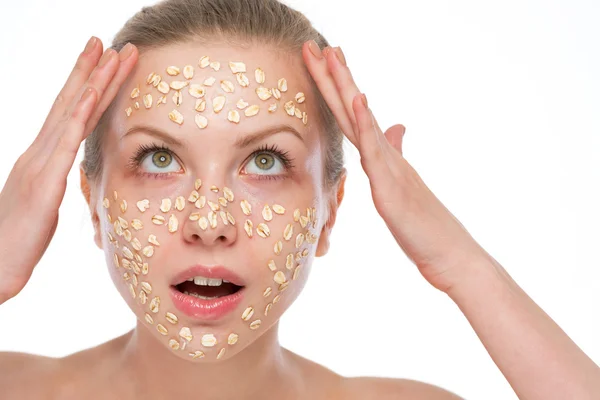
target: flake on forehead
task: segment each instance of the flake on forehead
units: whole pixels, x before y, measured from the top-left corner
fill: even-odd
[[[224,92],[229,93],[233,93],[235,89],[234,85],[231,81],[227,80],[221,80],[220,83],[220,85]]]
[[[263,71],[260,67],[255,70],[255,79],[257,83],[262,84],[265,82],[265,74],[264,69]]]
[[[198,84],[191,84],[189,88],[188,89],[188,93],[193,97],[199,99],[205,96],[206,92],[206,90],[202,85]]]
[[[240,121],[240,115],[238,111],[236,110],[230,110],[228,113],[228,120],[231,122],[235,123],[239,123]]]
[[[238,83],[241,87],[248,87],[250,83],[250,82],[247,76],[243,73],[237,73],[236,75],[236,79]]]
[[[249,117],[257,115],[259,113],[260,107],[259,105],[252,105],[247,108],[244,111],[245,116]]]
[[[245,63],[241,62],[229,62],[229,66],[231,70],[234,74],[242,72],[246,72],[246,67]]]
[[[183,124],[184,119],[182,114],[178,111],[175,109],[173,109],[169,114],[169,119],[174,122],[180,125]]]
[[[200,114],[196,114],[195,117],[195,122],[198,127],[198,128],[203,129],[207,127],[208,125],[208,119],[202,115]]]
[[[167,74],[171,76],[175,76],[179,74],[180,73],[180,69],[178,67],[174,66],[170,66],[166,68],[166,70]]]
[[[191,65],[186,65],[183,70],[183,74],[186,79],[192,79],[194,75],[194,67]]]

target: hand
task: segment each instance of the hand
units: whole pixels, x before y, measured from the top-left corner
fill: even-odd
[[[319,49],[315,42],[310,41],[304,44],[302,54],[308,69],[345,135],[360,152],[361,164],[369,179],[374,205],[399,245],[407,256],[418,268],[427,281],[435,287],[447,293],[468,271],[474,258],[489,257],[484,249],[480,247],[463,226],[428,188],[414,169],[402,155],[402,142],[406,127],[399,124],[391,127],[383,134],[371,111],[362,101],[363,96],[358,89],[339,49],[325,48],[322,53],[323,57],[319,59],[311,52],[311,48]],[[336,55],[339,50],[341,57]]]
[[[137,49],[131,45],[124,47],[120,54],[110,48],[103,54],[101,40],[92,38],[78,59],[64,86],[58,95],[39,133],[31,145],[17,160],[0,194],[0,304],[19,293],[28,281],[35,267],[48,247],[58,224],[58,211],[66,190],[67,178],[81,143],[92,131],[137,61]]]

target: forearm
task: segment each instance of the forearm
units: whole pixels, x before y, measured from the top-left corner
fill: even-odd
[[[448,294],[465,315],[490,355],[520,399],[535,400],[572,399],[585,400],[598,399],[600,395],[600,369],[566,334],[514,281],[499,263],[489,256],[489,260],[480,261],[469,267],[470,271],[460,283],[449,290]]]

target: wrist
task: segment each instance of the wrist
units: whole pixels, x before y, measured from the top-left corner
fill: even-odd
[[[474,257],[464,264],[455,278],[453,284],[448,286],[447,290],[444,291],[454,302],[458,304],[464,301],[475,301],[493,289],[503,286],[506,287],[511,287],[511,279],[503,267],[488,253],[484,252],[484,256]]]

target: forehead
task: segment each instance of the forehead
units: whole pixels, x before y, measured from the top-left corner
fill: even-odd
[[[283,124],[292,126],[304,135],[309,135],[313,114],[316,110],[307,72],[300,54],[294,55],[274,50],[270,46],[235,47],[224,45],[200,45],[192,43],[184,43],[142,51],[134,69],[122,87],[116,101],[116,127],[121,136],[131,127],[140,123],[171,132],[182,134],[201,131],[212,132],[224,129],[250,131],[263,127]]]

